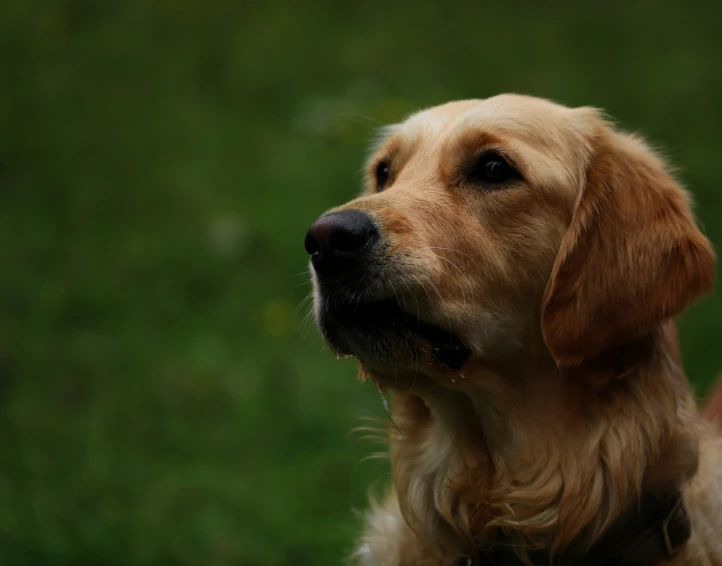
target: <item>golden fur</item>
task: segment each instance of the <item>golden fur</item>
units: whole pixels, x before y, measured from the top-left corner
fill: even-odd
[[[369,162],[367,194],[335,210],[360,210],[372,216],[382,229],[394,267],[379,289],[388,284],[410,313],[440,328],[450,329],[468,345],[472,356],[458,372],[415,360],[359,357],[365,374],[393,393],[393,419],[405,438],[392,429],[389,442],[394,485],[384,502],[372,504],[354,560],[363,566],[446,565],[503,537],[522,561],[529,547],[583,552],[645,491],[682,489],[694,534],[672,565],[722,565],[722,442],[715,427],[699,418],[681,363],[673,318],[714,285],[714,259],[710,244],[695,226],[688,197],[659,157],[640,138],[617,131],[593,108],[571,109],[529,96],[503,95],[494,98],[450,103],[415,114],[402,124],[388,128]],[[466,185],[462,166],[489,147],[510,157],[523,178],[512,187],[490,192]],[[376,192],[374,172],[381,160],[390,164],[390,178],[383,192]]]

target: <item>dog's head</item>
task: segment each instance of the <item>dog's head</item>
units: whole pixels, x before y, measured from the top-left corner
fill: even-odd
[[[617,132],[594,109],[565,107],[527,96],[503,95],[488,99],[454,102],[419,112],[401,124],[386,129],[367,166],[365,195],[319,217],[305,237],[314,276],[317,322],[329,346],[339,354],[356,356],[366,369],[391,384],[406,372],[436,379],[463,372],[470,359],[504,360],[539,350],[549,351],[559,366],[575,366],[644,335],[685,308],[691,300],[712,288],[714,276],[713,254],[710,245],[694,224],[687,195],[670,176],[661,160],[637,137]]]

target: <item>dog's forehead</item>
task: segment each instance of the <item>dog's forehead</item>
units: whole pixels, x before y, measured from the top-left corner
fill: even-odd
[[[438,140],[459,134],[470,128],[515,135],[526,138],[538,138],[546,132],[558,132],[569,125],[570,108],[542,99],[521,95],[500,95],[488,99],[466,100],[451,102],[423,110],[412,115],[394,130],[406,137],[413,138],[421,137]]]

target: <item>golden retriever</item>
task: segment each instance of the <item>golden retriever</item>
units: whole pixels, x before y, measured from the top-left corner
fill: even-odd
[[[304,243],[311,258],[317,326],[336,354],[356,356],[364,374],[394,396],[389,441],[394,487],[382,503],[373,503],[353,559],[363,566],[502,564],[647,565],[722,565],[722,442],[714,426],[699,417],[682,367],[674,320],[693,300],[714,288],[714,256],[710,244],[695,225],[688,195],[670,174],[662,159],[639,137],[618,131],[595,108],[570,108],[529,96],[502,95],[487,99],[452,102],[414,114],[403,123],[386,128],[368,163],[365,195],[321,216],[310,228]]]

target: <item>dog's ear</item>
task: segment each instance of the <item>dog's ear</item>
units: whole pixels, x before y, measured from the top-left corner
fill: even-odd
[[[695,225],[687,194],[672,178],[659,158],[639,138],[615,132],[597,117],[585,182],[557,256],[545,293],[542,308],[542,326],[545,342],[559,366],[573,366],[646,334],[662,322],[681,313],[691,301],[712,289],[714,282],[714,255],[710,244]]]

